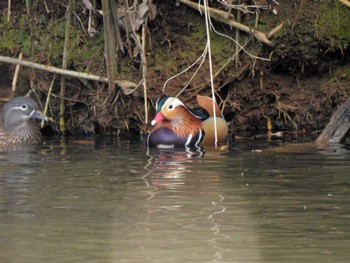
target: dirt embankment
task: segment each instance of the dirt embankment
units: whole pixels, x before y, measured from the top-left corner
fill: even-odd
[[[232,132],[239,133],[248,130],[267,130],[267,119],[271,120],[274,130],[291,130],[303,127],[309,130],[318,130],[323,128],[334,111],[350,95],[350,9],[336,1],[324,2],[286,0],[252,13],[241,13],[242,24],[249,25],[266,34],[284,22],[282,29],[270,37],[272,45],[263,44],[247,33],[241,32],[238,40],[245,50],[240,52],[238,64],[231,60],[235,53],[235,43],[227,37],[236,38],[235,30],[224,23],[212,20],[216,31],[222,35],[211,30],[211,42],[215,88],[226,118],[231,124]],[[147,75],[148,97],[150,108],[149,119],[153,116],[154,110],[152,106],[156,99],[163,94],[173,96],[181,92],[179,98],[190,106],[195,106],[195,94],[210,95],[209,67],[206,60],[200,68],[200,62],[181,75],[171,80],[164,86],[168,79],[192,65],[204,50],[206,43],[204,16],[192,8],[184,4],[176,5],[174,1],[154,1],[157,11],[156,18],[148,22],[147,57]],[[144,101],[142,86],[129,94],[117,89],[114,101],[109,101],[107,84],[67,78],[66,101],[67,105],[65,117],[68,131],[74,133],[145,132]],[[26,58],[43,64],[60,66],[62,55],[58,46],[64,39],[63,23],[66,6],[52,3],[47,7],[38,5],[30,21],[36,21],[37,30],[25,22],[10,26],[2,24],[4,40],[9,38],[4,30],[24,30],[31,27],[28,47],[20,43],[9,49],[0,46],[2,54],[13,56],[24,50]],[[81,28],[87,26],[88,16],[83,6],[78,5],[77,9],[79,15],[73,31],[72,55],[68,64],[70,69],[104,75],[106,71],[103,58],[103,41],[102,18],[96,13],[94,17],[94,27],[98,33],[89,38]],[[125,31],[121,31],[126,49],[123,53],[118,50],[118,78],[140,83],[142,77],[141,62],[139,52],[134,42],[127,43]],[[32,87],[38,99],[44,101],[54,74],[27,69],[22,72],[22,93]],[[59,76],[54,84],[49,113],[57,121],[59,117]],[[13,19],[20,20],[22,15],[20,6],[14,6]],[[47,14],[46,10],[60,9],[61,12]],[[216,4],[215,8],[227,11],[223,6]],[[7,70],[10,76],[14,69],[11,65]],[[261,4],[272,2],[261,0]],[[232,14],[236,17],[237,11],[233,10]],[[46,43],[55,40],[50,46]]]

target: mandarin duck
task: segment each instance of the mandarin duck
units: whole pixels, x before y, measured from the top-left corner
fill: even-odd
[[[13,98],[3,106],[2,118],[2,122],[0,128],[0,148],[11,146],[25,146],[37,144],[41,142],[42,138],[41,131],[34,125],[33,119],[43,120],[47,121],[47,117],[41,114],[37,111],[38,107],[37,103],[33,100],[29,98],[25,97],[17,97]]]
[[[151,124],[154,126],[147,139],[147,146],[167,147],[186,146],[184,147],[213,144],[214,146],[215,140],[214,117],[213,103],[212,99],[208,97],[197,95],[197,100],[199,105],[202,109],[202,111],[195,111],[186,107],[177,97],[164,97],[157,100],[156,107],[156,115]],[[224,119],[217,104],[215,102],[215,111],[217,130],[217,142],[225,142],[228,134],[228,127],[227,123]]]

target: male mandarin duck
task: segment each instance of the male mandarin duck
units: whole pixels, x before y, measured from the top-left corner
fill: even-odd
[[[172,97],[164,97],[157,100],[156,107],[156,116],[151,123],[154,127],[148,137],[147,142],[149,146],[167,147],[184,146],[197,146],[200,144],[207,145],[211,144],[214,145],[215,140],[214,117],[214,113],[212,103],[212,99],[208,97],[197,95],[197,100],[200,107],[204,109],[205,113],[195,111],[185,106],[178,98]],[[215,110],[217,130],[217,142],[225,142],[228,134],[228,127],[227,123],[223,118],[218,106],[215,102]]]
[[[35,125],[32,120],[36,119],[48,121],[46,117],[37,111],[38,107],[36,102],[30,98],[24,97],[17,97],[12,99],[4,105],[2,115],[2,122],[0,128],[0,148],[11,146],[26,146],[40,143],[42,139],[42,136],[39,129]]]

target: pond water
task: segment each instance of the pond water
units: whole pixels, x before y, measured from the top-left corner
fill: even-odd
[[[350,150],[340,144],[320,150],[312,144],[292,144],[261,142],[239,142],[229,149],[206,149],[202,152],[188,152],[181,150],[147,150],[144,140],[124,141],[107,140],[85,145],[80,141],[50,141],[40,148],[31,150],[0,152],[0,262],[219,262],[348,262],[350,255]]]

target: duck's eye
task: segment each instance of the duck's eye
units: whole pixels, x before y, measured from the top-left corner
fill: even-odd
[[[23,104],[20,106],[21,110],[27,110],[28,108],[27,104]]]
[[[171,103],[168,107],[169,110],[172,110],[173,109],[173,105]]]

